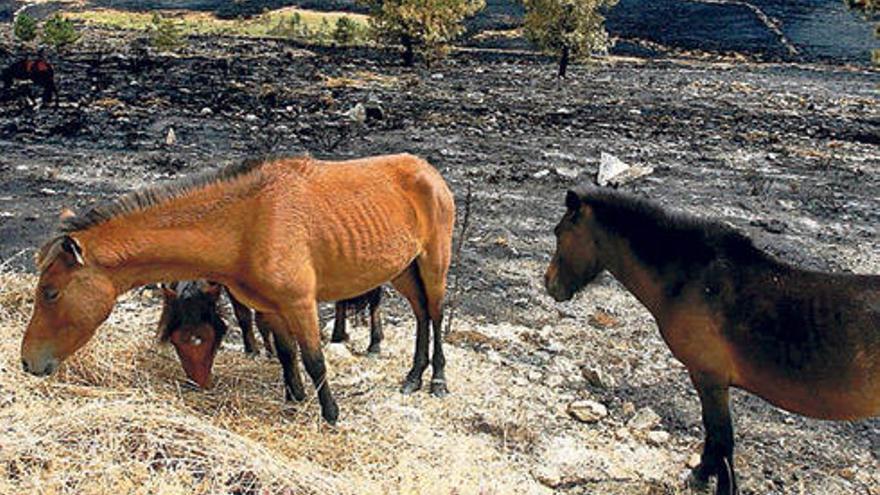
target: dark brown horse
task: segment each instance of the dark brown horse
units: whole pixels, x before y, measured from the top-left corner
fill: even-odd
[[[43,90],[42,98],[44,103],[49,103],[54,99],[57,107],[57,88],[55,84],[54,74],[54,70],[51,64],[43,58],[25,59],[12,63],[0,73],[0,78],[4,83],[4,87],[7,93],[10,91],[15,80],[28,80],[41,87]]]
[[[725,225],[668,213],[653,204],[622,193],[586,188],[567,192],[567,211],[555,229],[558,247],[545,275],[545,288],[556,301],[566,301],[604,270],[608,270],[651,311],[670,350],[686,366],[700,398],[706,437],[701,463],[694,473],[696,481],[706,482],[711,475],[717,477],[717,495],[737,493],[733,456],[734,443],[728,391],[731,386],[747,390],[788,411],[817,419],[850,420],[880,415],[880,276],[823,273],[801,270],[774,259],[754,246],[748,238]]]
[[[206,389],[210,384],[213,361],[227,331],[227,326],[220,315],[219,304],[220,295],[224,290],[220,284],[204,281],[181,281],[162,287],[164,302],[158,329],[160,340],[172,344],[188,377],[201,387]],[[383,335],[378,310],[382,295],[381,286],[359,297],[337,302],[336,306],[337,320],[334,325],[333,342],[340,342],[347,339],[345,319],[349,312],[359,312],[369,306],[371,322],[371,341],[368,353],[378,353]],[[286,398],[300,400],[304,397],[302,385],[293,357],[297,349],[289,349],[281,343],[278,353],[284,374]],[[245,352],[251,352],[247,343],[251,340],[250,349],[256,349],[256,341],[252,328],[254,319],[252,310],[228,294],[245,341]],[[272,355],[274,331],[262,313],[256,312],[256,322],[268,352]]]

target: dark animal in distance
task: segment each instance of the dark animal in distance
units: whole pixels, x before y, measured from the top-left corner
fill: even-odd
[[[181,281],[162,287],[164,301],[158,328],[159,340],[172,343],[188,377],[202,388],[207,388],[211,382],[211,372],[214,359],[227,330],[219,308],[220,295],[225,290],[221,285],[206,281]],[[348,339],[345,320],[348,313],[361,311],[369,305],[371,325],[371,342],[368,353],[378,353],[382,337],[381,322],[378,312],[383,290],[379,287],[361,296],[336,303],[336,319],[331,342],[341,342]],[[269,356],[274,353],[274,333],[263,314],[257,312],[254,320],[253,311],[227,292],[242,333],[246,353],[254,353],[257,347],[252,327],[255,319]],[[283,348],[278,354],[284,371],[286,398],[302,400],[304,393],[295,362],[289,357],[296,352]]]
[[[880,415],[880,276],[824,273],[803,270],[778,261],[754,246],[748,238],[723,224],[668,213],[652,203],[618,192],[589,188],[570,190],[566,196],[567,211],[555,229],[557,248],[544,278],[547,291],[557,301],[567,301],[605,269],[609,271],[652,313],[663,337],[675,357],[685,365],[700,399],[706,437],[701,462],[692,475],[695,481],[705,484],[710,477],[717,477],[716,494],[725,495],[738,492],[733,457],[734,446],[733,429],[729,408],[729,386],[743,388],[788,411],[818,419],[853,420]]]
[[[54,98],[56,107],[58,103],[57,96],[57,88],[55,83],[54,70],[51,64],[43,58],[25,59],[13,63],[3,70],[0,79],[3,80],[5,91],[9,94],[15,80],[28,80],[43,89],[42,98],[44,103],[49,104]]]

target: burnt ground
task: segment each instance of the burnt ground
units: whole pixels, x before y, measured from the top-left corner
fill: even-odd
[[[877,99],[878,74],[862,68],[826,65],[756,64],[741,58],[663,59],[611,59],[572,68],[570,78],[559,83],[550,60],[522,54],[472,51],[458,53],[440,67],[410,70],[397,65],[394,54],[377,50],[338,50],[310,48],[279,42],[196,38],[182,55],[134,55],[125,32],[88,32],[82,45],[56,62],[61,94],[60,109],[34,108],[23,99],[0,101],[0,261],[15,269],[32,270],[32,252],[50,233],[62,205],[80,209],[118,193],[230,163],[261,153],[308,153],[321,158],[342,158],[403,151],[423,156],[441,170],[461,203],[469,186],[473,188],[472,217],[458,272],[461,290],[458,314],[479,329],[452,345],[469,346],[511,366],[529,366],[538,374],[526,376],[546,384],[546,368],[564,377],[551,383],[561,401],[590,397],[606,402],[613,416],[626,417],[629,405],[652,407],[662,417],[662,427],[691,447],[701,441],[698,407],[683,370],[669,355],[644,309],[607,275],[573,302],[558,305],[542,292],[540,278],[553,247],[552,228],[561,213],[564,190],[595,176],[601,152],[612,153],[627,163],[654,166],[655,173],[623,187],[671,207],[728,222],[753,238],[758,245],[800,267],[880,274],[877,224],[880,213],[880,108]],[[744,393],[734,395],[744,493],[879,493],[880,422],[824,423],[783,413]],[[586,385],[576,370],[585,363],[601,367],[616,383],[611,389]],[[607,332],[591,327],[587,322],[600,308],[625,324]],[[358,103],[381,110],[359,123],[347,114]],[[555,484],[557,491],[590,492],[590,480]],[[503,337],[518,341],[503,348],[485,344]],[[393,302],[390,314],[406,317],[400,301]],[[659,494],[677,485],[671,473]],[[177,142],[167,146],[166,136],[173,127]]]

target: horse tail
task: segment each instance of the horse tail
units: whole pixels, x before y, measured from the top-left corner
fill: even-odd
[[[458,242],[453,246],[452,265],[453,287],[451,291],[451,295],[449,305],[449,309],[446,328],[444,333],[448,335],[451,332],[456,308],[461,289],[460,275],[461,273],[461,253],[465,241],[471,213],[472,189],[472,185],[468,184],[465,200],[463,216],[459,231]]]

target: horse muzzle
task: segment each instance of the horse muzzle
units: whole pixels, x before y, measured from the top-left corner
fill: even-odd
[[[555,276],[548,271],[545,277],[545,288],[548,294],[557,302],[562,302],[570,300],[573,296],[573,291],[567,290],[569,289],[559,282],[559,278]]]
[[[41,377],[50,375],[56,371],[60,363],[58,359],[45,357],[36,359],[29,359],[22,357],[22,366],[24,371],[33,375]]]

